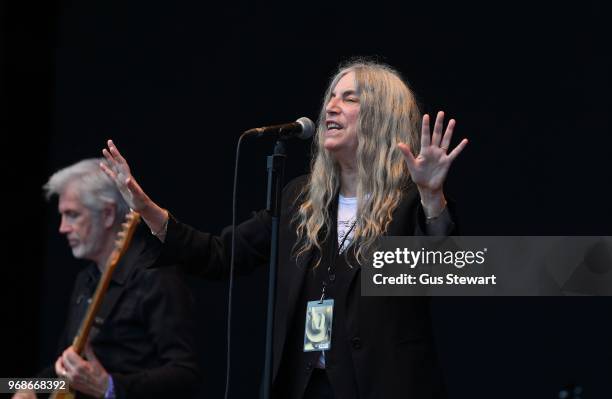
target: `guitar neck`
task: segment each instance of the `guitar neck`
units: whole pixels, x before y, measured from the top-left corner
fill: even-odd
[[[101,276],[94,294],[89,305],[86,313],[81,323],[78,333],[75,337],[73,343],[73,348],[77,354],[81,355],[85,348],[89,334],[101,305],[102,301],[110,283],[114,269],[109,268],[107,267]]]
[[[115,247],[106,263],[104,271],[101,276],[93,297],[85,315],[82,321],[78,332],[73,342],[73,349],[80,355],[83,353],[92,327],[111,280],[113,273],[119,262],[129,247],[137,226],[140,221],[140,216],[137,212],[131,211],[126,217],[127,221],[122,225],[122,229],[118,234],[118,240]]]

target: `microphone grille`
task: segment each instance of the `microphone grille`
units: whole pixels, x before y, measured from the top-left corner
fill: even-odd
[[[302,127],[302,131],[297,137],[304,140],[309,138],[313,136],[315,129],[315,125],[312,120],[306,117],[302,117],[296,120],[296,122],[300,124]]]

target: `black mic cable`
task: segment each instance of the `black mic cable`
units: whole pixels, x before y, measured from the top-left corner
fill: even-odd
[[[237,192],[240,149],[243,138],[249,136],[246,132],[241,134],[236,147],[236,153],[233,184],[232,205],[231,251],[230,264],[230,274],[229,279],[228,302],[227,327],[227,341],[226,364],[226,380],[224,398],[228,399],[230,379],[231,361],[231,331],[233,282],[235,265],[235,239],[237,207]]]
[[[231,243],[230,269],[228,299],[227,330],[226,374],[226,378],[224,398],[229,399],[230,374],[231,368],[231,326],[232,312],[233,284],[235,265],[235,251],[237,208],[237,195],[240,148],[244,138],[250,136],[260,137],[272,133],[278,135],[278,139],[288,139],[294,137],[302,139],[307,139],[313,135],[315,128],[314,123],[306,117],[302,117],[295,122],[288,124],[252,129],[243,132],[239,138],[236,149],[232,201],[232,226],[231,230],[232,234]]]

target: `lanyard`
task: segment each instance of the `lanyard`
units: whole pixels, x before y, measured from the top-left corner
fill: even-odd
[[[335,280],[335,272],[334,274],[332,268],[335,264],[337,255],[341,252],[346,240],[355,227],[356,225],[356,219],[347,231],[340,243],[337,250],[338,251],[334,250],[330,251],[330,256],[329,263],[327,268],[328,276],[329,283],[333,283]],[[327,283],[325,279],[322,282],[322,294],[319,302],[321,303],[325,298],[325,295]]]

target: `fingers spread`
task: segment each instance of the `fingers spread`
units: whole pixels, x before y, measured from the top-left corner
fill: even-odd
[[[115,160],[113,158],[109,151],[105,148],[102,151],[104,157],[111,163]]]
[[[116,174],[106,165],[102,162],[100,163],[100,167],[103,171],[105,173],[112,179],[115,180],[116,178]]]
[[[111,153],[116,160],[121,163],[127,163],[117,148],[114,144],[112,140],[109,140],[108,142],[108,146],[110,150]]]
[[[437,115],[436,120],[434,125],[434,129],[431,141],[431,144],[435,146],[439,146],[442,135],[443,124],[444,120],[444,113],[443,111],[439,111]]]
[[[423,115],[422,125],[421,140],[421,149],[428,147],[430,144],[430,123],[429,116],[430,115],[427,114]]]
[[[464,138],[453,150],[449,155],[449,158],[452,160],[450,161],[454,160],[465,147],[468,143],[468,140]]]
[[[448,124],[447,128],[442,139],[442,141],[440,145],[441,148],[448,149],[450,146],[451,141],[456,122],[454,119],[451,119]]]
[[[398,143],[398,147],[402,152],[404,155],[409,168],[413,168],[411,167],[416,163],[415,158],[409,146],[403,143]]]

